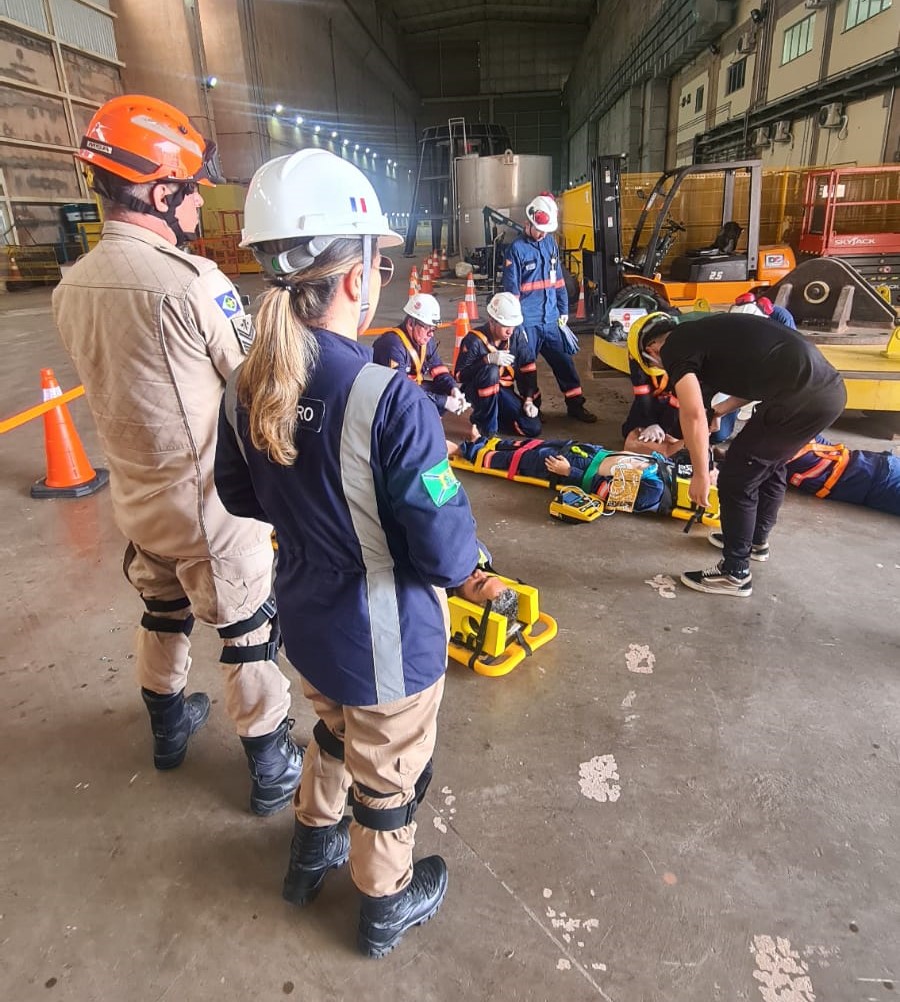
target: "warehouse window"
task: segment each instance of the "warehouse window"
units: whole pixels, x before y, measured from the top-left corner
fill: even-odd
[[[811,14],[784,31],[782,65],[790,62],[802,56],[810,51],[813,45],[813,34],[815,14]]]
[[[845,30],[848,30],[864,22],[892,6],[891,0],[849,0],[847,10]]]
[[[704,100],[704,86],[702,85],[696,89],[695,95],[694,108],[695,113],[699,113],[703,110]]]
[[[745,85],[746,71],[746,58],[730,65],[727,72],[726,89],[726,95],[729,95],[741,89]]]

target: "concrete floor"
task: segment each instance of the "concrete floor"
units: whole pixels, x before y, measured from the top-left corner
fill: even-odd
[[[44,468],[40,421],[0,439],[2,598],[0,784],[0,998],[14,1002],[270,1000],[292,996],[305,1002],[605,999],[617,1002],[890,1001],[900,989],[900,706],[897,520],[885,514],[797,496],[788,497],[768,565],[754,565],[754,596],[742,603],[677,588],[667,600],[648,581],[715,562],[717,551],[672,519],[619,515],[590,526],[565,526],[549,519],[540,489],[474,476],[464,482],[497,567],[540,586],[544,608],[559,619],[560,638],[506,678],[491,681],[451,666],[436,756],[436,779],[419,815],[419,853],[442,852],[451,868],[451,890],[438,917],[377,964],[355,954],[356,895],[346,869],[330,877],[317,904],[301,912],[279,898],[292,824],[290,810],[265,821],[247,812],[248,782],[243,754],[222,709],[213,631],[196,629],[193,687],[207,689],[219,704],[179,770],[163,775],[152,770],[147,720],[132,677],[132,634],[142,606],[118,570],[124,543],[112,522],[109,491],[81,501],[32,502],[27,489]],[[77,381],[53,328],[47,289],[0,297],[3,416],[37,400],[39,367],[52,365],[66,389]],[[589,403],[603,418],[591,428],[566,422],[558,392],[543,369],[548,437],[581,436],[614,446],[630,390],[624,377],[586,383]],[[835,433],[855,445],[891,448],[879,423],[847,415]],[[70,406],[89,455],[102,459],[84,400]],[[402,262],[379,319],[398,316],[408,263]],[[306,737],[314,720],[295,687],[296,735]],[[450,314],[463,290],[453,286],[437,290]]]

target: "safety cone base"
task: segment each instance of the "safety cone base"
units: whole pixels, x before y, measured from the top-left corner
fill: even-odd
[[[31,497],[37,499],[66,498],[78,498],[92,495],[102,489],[109,482],[109,475],[108,470],[101,468],[96,468],[94,477],[90,480],[83,483],[66,487],[47,487],[45,478],[35,482],[30,489]]]

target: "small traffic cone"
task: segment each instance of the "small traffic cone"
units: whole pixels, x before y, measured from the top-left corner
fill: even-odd
[[[431,261],[427,259],[423,267],[423,273],[420,291],[426,294],[433,294],[433,286],[431,266]]]
[[[461,345],[463,340],[470,330],[469,316],[467,310],[465,301],[460,301],[458,308],[458,312],[455,324],[455,344],[451,369],[455,372]]]
[[[475,286],[473,277],[470,275],[467,279],[465,296],[464,301],[468,317],[470,321],[476,321],[480,319],[478,309]]]
[[[47,477],[31,485],[31,497],[38,499],[57,497],[81,497],[93,494],[108,483],[109,475],[107,470],[92,467],[87,457],[66,406],[61,405],[44,414],[44,424]],[[46,368],[41,370],[41,383],[43,400],[47,401],[63,394],[52,369]]]
[[[587,320],[584,284],[583,278],[579,286],[579,295],[575,317],[576,320]]]
[[[450,271],[446,247],[441,247],[440,268],[440,275],[445,276],[450,275]]]
[[[420,291],[418,273],[416,266],[414,265],[411,270],[409,280],[409,285],[408,294],[409,298],[412,298]]]

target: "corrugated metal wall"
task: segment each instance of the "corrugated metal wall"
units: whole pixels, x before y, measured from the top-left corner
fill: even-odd
[[[61,206],[90,198],[72,155],[96,107],[122,91],[112,13],[106,14],[97,7],[108,7],[108,2],[69,0],[0,0],[0,15],[17,24],[0,23],[0,101],[4,126],[0,144],[0,214],[3,218],[2,243],[63,249],[65,245]]]

